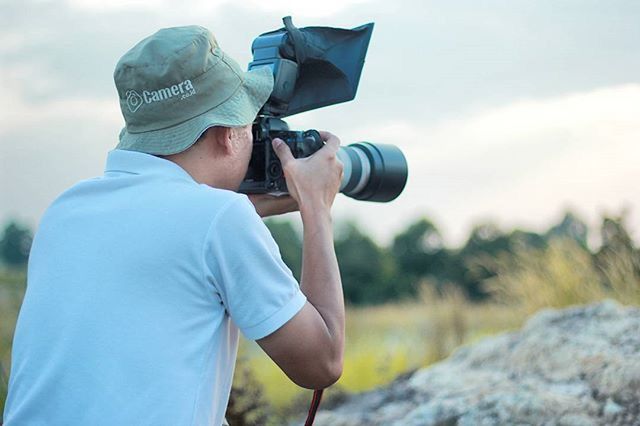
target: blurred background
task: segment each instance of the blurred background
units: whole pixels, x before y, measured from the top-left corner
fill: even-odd
[[[398,145],[406,154],[411,172],[404,194],[389,204],[370,204],[339,196],[335,203],[336,245],[348,307],[346,367],[342,379],[326,393],[329,399],[379,386],[402,374],[445,358],[458,346],[520,325],[527,315],[545,306],[563,306],[608,298],[640,304],[640,167],[640,54],[640,3],[632,1],[441,1],[326,0],[321,2],[271,1],[195,1],[3,0],[0,18],[0,208],[0,403],[4,404],[13,330],[24,290],[28,249],[42,213],[55,197],[77,181],[102,174],[107,152],[115,147],[123,123],[111,74],[120,56],[140,40],[162,27],[197,24],[211,28],[222,48],[244,66],[251,60],[250,42],[261,33],[281,27],[281,17],[291,14],[298,27],[321,25],[350,28],[369,22],[376,22],[356,100],[289,118],[292,129],[327,129],[340,136],[344,144],[365,140]],[[242,341],[229,414],[233,424],[274,422],[303,412],[311,395],[293,385],[253,343]],[[299,277],[301,256],[300,221],[295,213],[267,222],[289,266]]]

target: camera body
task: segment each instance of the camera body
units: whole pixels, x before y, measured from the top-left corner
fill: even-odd
[[[291,131],[285,121],[275,117],[263,117],[258,117],[252,128],[254,144],[249,168],[241,187],[242,192],[249,193],[268,193],[274,195],[280,195],[289,193],[281,164],[271,142],[275,138],[279,138],[287,144],[294,158],[308,157],[325,145],[317,130],[297,131]]]

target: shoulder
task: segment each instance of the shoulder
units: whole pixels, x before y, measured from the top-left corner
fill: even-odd
[[[254,206],[246,195],[228,191],[221,191],[213,188],[209,188],[204,191],[211,193],[215,193],[215,195],[210,195],[218,198],[216,211],[210,222],[212,230],[219,235],[232,234],[234,239],[242,239],[242,235],[251,235],[257,237],[269,238],[271,235],[262,219],[257,212]]]
[[[238,217],[255,219],[262,222],[256,211],[254,206],[246,195],[228,190],[214,188],[204,184],[198,184],[194,190],[193,196],[196,202],[211,206],[215,205],[216,207],[213,220],[220,220],[224,221],[233,220]]]

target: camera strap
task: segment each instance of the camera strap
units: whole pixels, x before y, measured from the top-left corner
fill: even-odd
[[[305,422],[305,426],[312,426],[315,418],[316,413],[321,401],[323,390],[321,389],[319,390],[315,390],[313,396],[306,421]]]
[[[303,47],[305,43],[304,37],[302,33],[292,22],[291,16],[287,16],[283,18],[283,23],[287,32],[291,38],[296,57],[296,63],[301,64],[305,62],[307,56]]]

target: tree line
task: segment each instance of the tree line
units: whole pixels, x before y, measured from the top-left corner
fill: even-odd
[[[629,259],[634,282],[640,282],[640,250],[635,246],[625,223],[625,214],[618,217],[604,217],[599,228],[600,244],[595,250],[588,247],[589,229],[585,222],[572,212],[567,212],[560,222],[539,233],[518,229],[506,231],[491,223],[480,224],[473,228],[463,245],[457,248],[446,247],[443,242],[442,234],[434,223],[426,217],[418,219],[396,235],[388,246],[380,246],[354,222],[348,222],[336,236],[335,247],[340,268],[346,302],[355,305],[365,305],[412,299],[418,296],[423,286],[433,286],[438,293],[452,287],[472,301],[482,301],[491,298],[492,294],[485,284],[498,273],[499,266],[503,264],[498,262],[527,250],[533,252],[547,249],[553,241],[567,240],[587,255],[597,271],[603,271],[599,278],[606,286],[611,258],[619,257]],[[282,257],[296,277],[300,277],[302,257],[302,242],[293,225],[288,221],[268,220],[267,225],[281,248]]]
[[[341,272],[345,298],[351,305],[368,305],[416,298],[424,285],[433,286],[437,292],[452,286],[461,291],[470,301],[481,301],[490,298],[491,294],[484,283],[496,275],[495,260],[524,249],[543,250],[554,240],[567,239],[589,255],[596,268],[612,257],[622,255],[631,260],[633,273],[640,281],[640,251],[636,246],[625,223],[624,214],[618,217],[603,217],[599,230],[601,243],[595,250],[588,247],[589,227],[575,214],[568,211],[560,222],[541,233],[518,229],[506,231],[491,223],[480,224],[473,228],[463,245],[457,248],[446,247],[438,227],[426,217],[418,219],[396,235],[388,246],[379,245],[354,221],[343,223],[336,232],[335,247]],[[28,227],[11,220],[5,225],[0,242],[0,261],[7,267],[22,268],[26,266],[33,233]],[[300,279],[302,259],[302,238],[289,220],[269,219],[266,223],[280,248],[283,259],[296,277]]]

